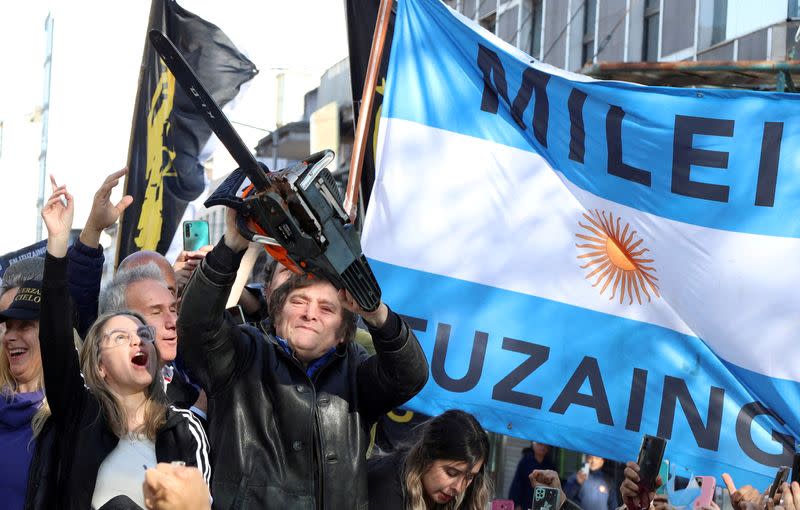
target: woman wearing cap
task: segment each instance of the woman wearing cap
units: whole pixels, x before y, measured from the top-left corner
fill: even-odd
[[[485,473],[485,465],[489,452],[489,442],[487,434],[471,414],[458,410],[450,410],[423,423],[420,437],[414,444],[389,455],[369,460],[368,469],[369,509],[407,510],[452,509],[468,510],[484,510],[492,494],[492,485]]]
[[[51,418],[61,437],[58,472],[49,474],[59,478],[57,493],[49,495],[49,501],[61,508],[133,508],[146,506],[142,490],[145,470],[161,462],[179,462],[198,467],[208,484],[210,475],[208,461],[207,441],[201,425],[189,412],[169,406],[157,373],[158,361],[153,344],[154,332],[137,313],[129,312],[106,314],[99,317],[87,333],[81,351],[80,362],[72,342],[72,318],[67,279],[67,245],[74,212],[73,198],[64,187],[53,183],[53,193],[41,212],[48,232],[43,286],[40,335],[45,384],[52,414]]]
[[[12,288],[3,287],[5,291],[0,298],[4,309],[0,314],[0,322],[4,322],[6,330],[0,350],[0,449],[3,453],[0,457],[0,499],[5,509],[24,509],[29,468],[35,447],[34,442],[50,412],[42,388],[42,367],[39,349],[39,315],[41,281],[26,281]]]

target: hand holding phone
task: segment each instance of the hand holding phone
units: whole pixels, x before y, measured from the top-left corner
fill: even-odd
[[[775,496],[777,490],[787,481],[789,474],[789,467],[785,466],[782,466],[777,469],[776,475],[769,489],[768,500],[773,500]]]
[[[655,491],[657,483],[656,483],[663,459],[664,452],[666,447],[666,440],[657,436],[644,435],[641,446],[637,463],[639,467],[639,486],[640,490],[647,494]]]
[[[534,490],[534,496],[531,509],[536,510],[558,510],[566,497],[562,497],[561,482],[558,473],[552,470],[535,470],[529,475],[529,479]],[[537,491],[540,497],[537,503]],[[538,489],[548,489],[543,492]],[[556,494],[554,499],[552,490]],[[537,504],[541,505],[537,507]]]
[[[666,445],[666,440],[655,436],[644,435],[637,462],[628,464],[625,470],[625,480],[620,488],[626,505],[631,510],[647,510],[654,495]]]
[[[559,504],[560,491],[556,488],[541,486],[534,487],[534,494],[531,509],[534,510],[558,510]]]

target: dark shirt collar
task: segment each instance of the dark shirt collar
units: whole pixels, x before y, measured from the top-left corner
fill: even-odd
[[[332,347],[330,350],[317,359],[305,366],[306,372],[309,378],[312,378],[315,373],[333,356],[336,351],[336,347]],[[295,359],[297,359],[292,349],[287,341],[276,335],[275,337],[279,344],[287,354]]]

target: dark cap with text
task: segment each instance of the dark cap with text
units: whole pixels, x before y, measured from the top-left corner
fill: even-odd
[[[22,283],[19,287],[17,293],[8,309],[0,312],[0,323],[7,321],[8,319],[29,320],[38,320],[40,315],[42,282],[37,280],[29,280]]]

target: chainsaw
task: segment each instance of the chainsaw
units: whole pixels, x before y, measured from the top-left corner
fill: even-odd
[[[326,150],[310,155],[302,161],[282,170],[270,172],[266,165],[257,161],[176,47],[163,32],[151,29],[149,36],[151,43],[194,105],[240,167],[233,171],[204,203],[206,207],[224,205],[237,211],[237,229],[248,240],[261,243],[274,258],[293,272],[327,279],[338,289],[346,289],[364,311],[374,311],[380,304],[380,288],[362,251],[359,236],[342,205],[342,199],[330,171],[325,167],[335,158],[332,150]]]

